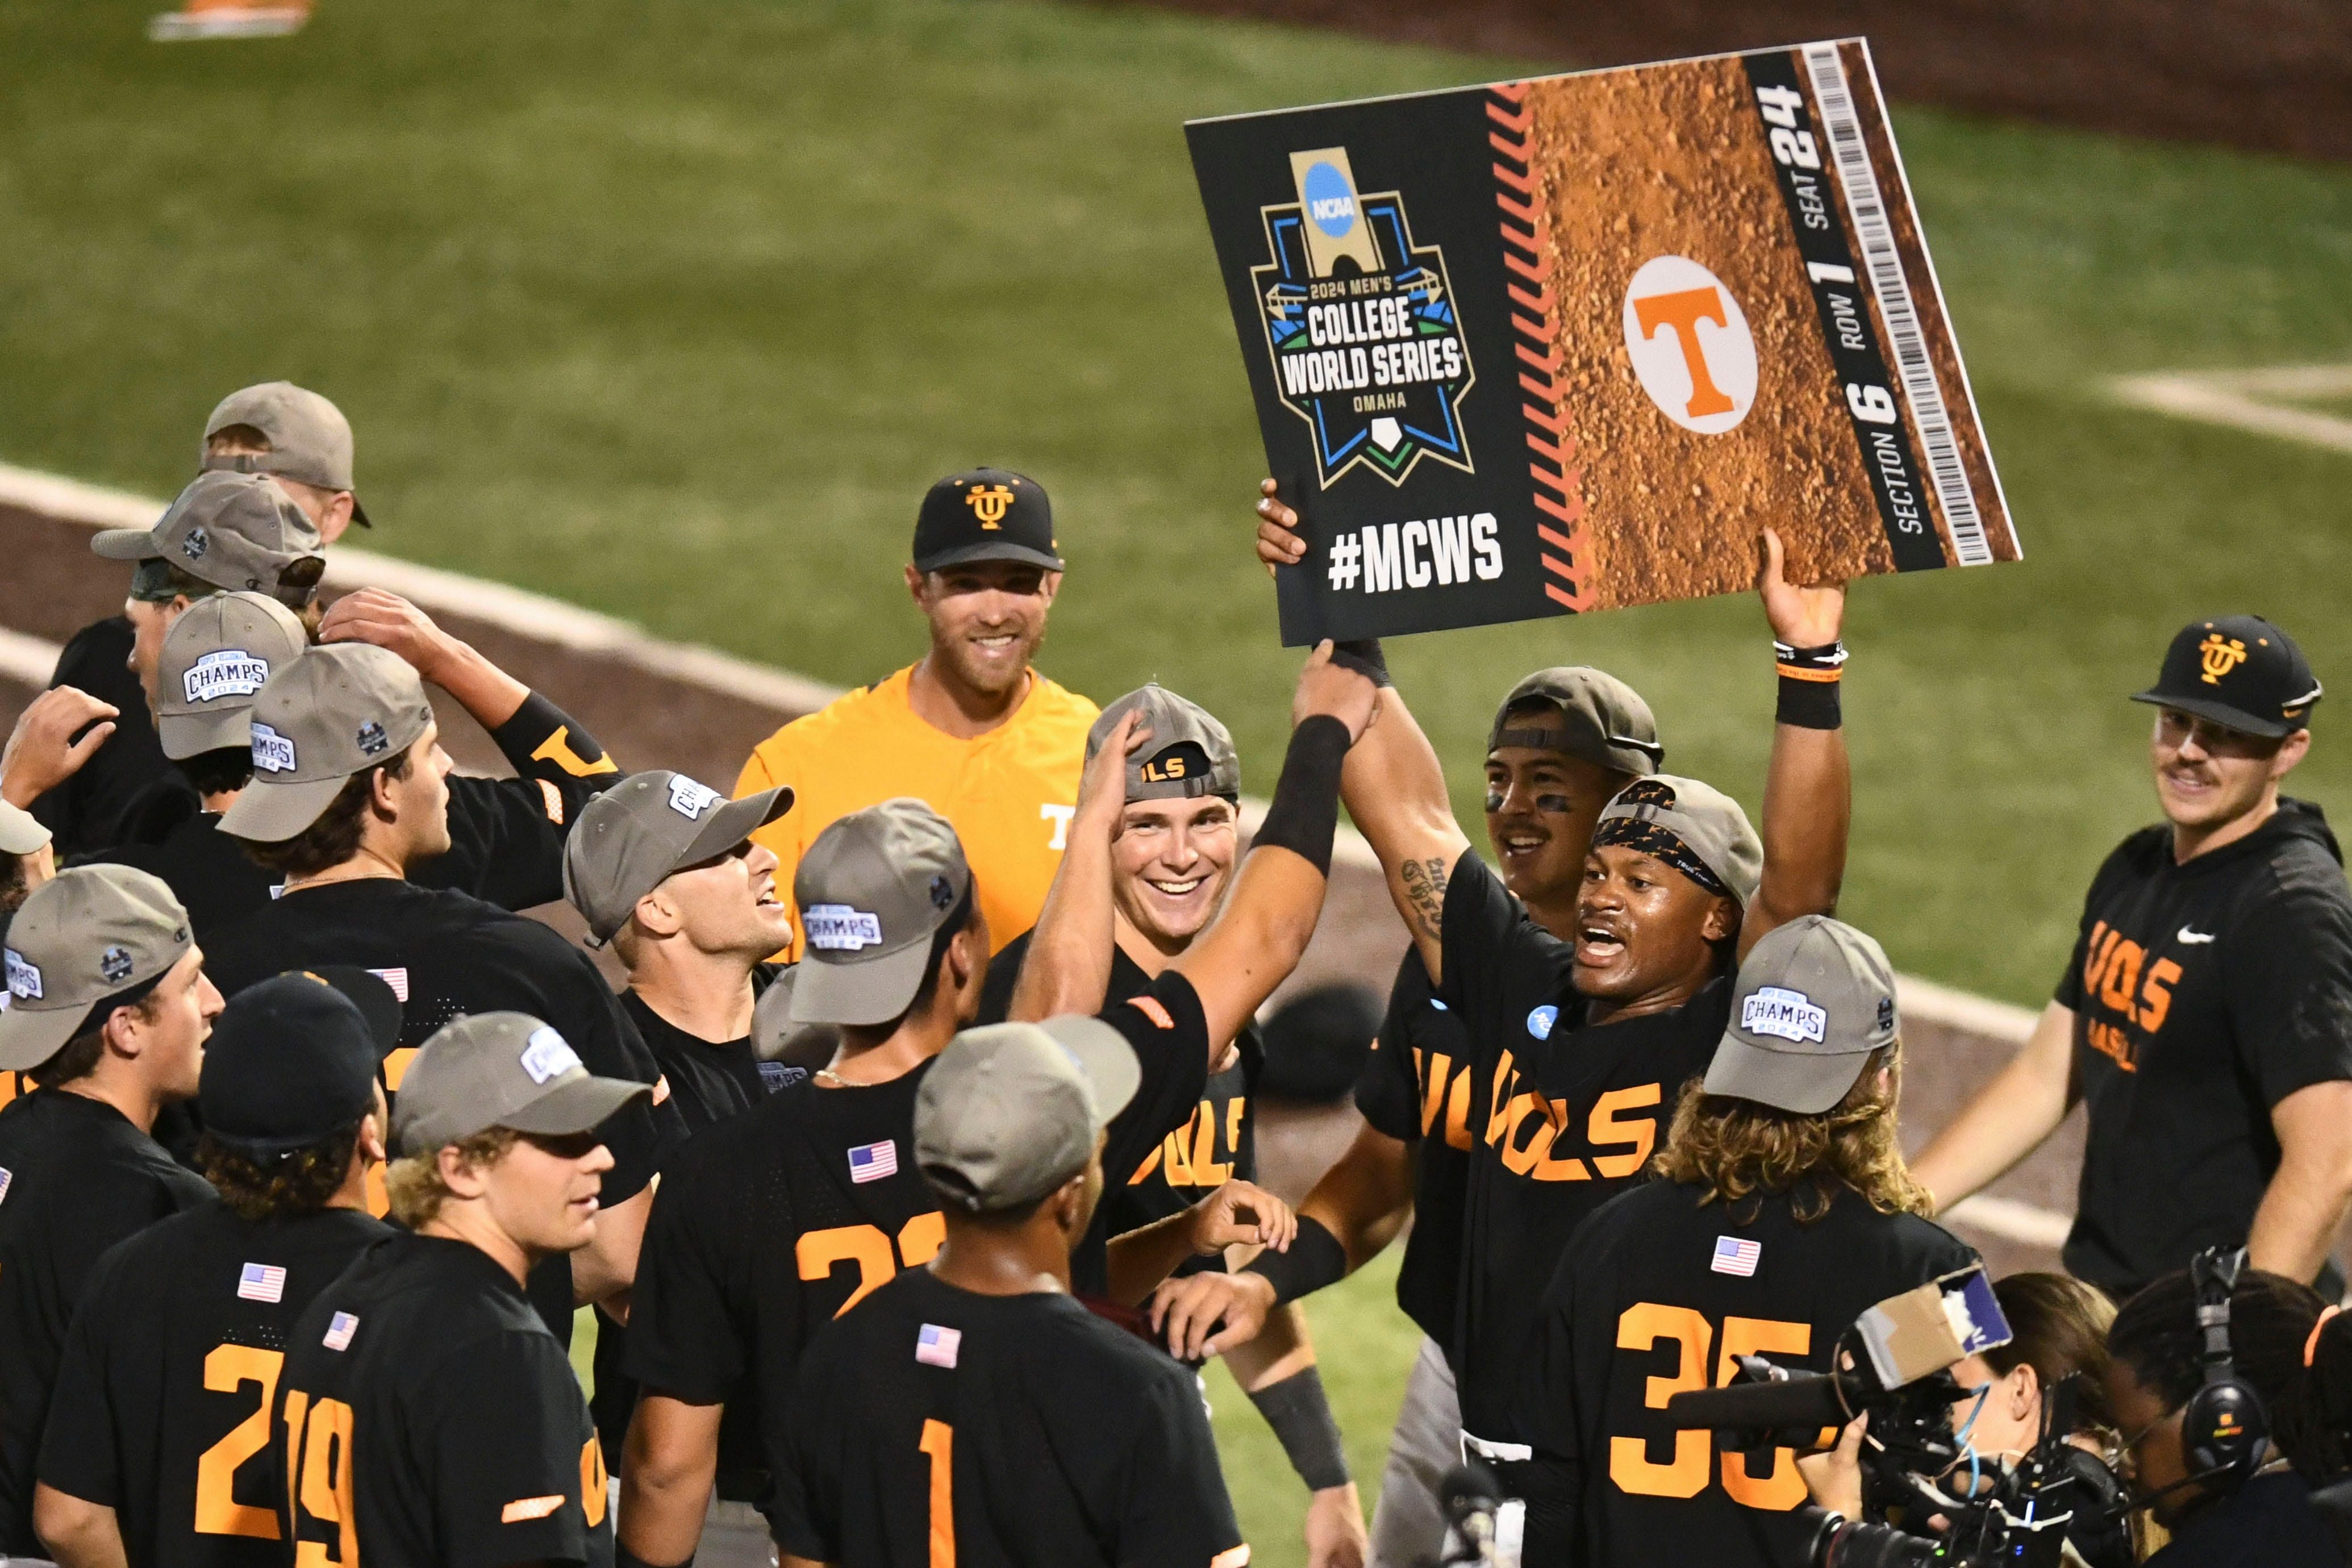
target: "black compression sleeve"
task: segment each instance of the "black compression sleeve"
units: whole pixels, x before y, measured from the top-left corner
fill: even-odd
[[[1263,1251],[1244,1270],[1263,1275],[1274,1285],[1276,1305],[1291,1301],[1345,1278],[1349,1269],[1345,1250],[1336,1237],[1316,1218],[1299,1215],[1297,1231],[1287,1252]]]
[[[1308,717],[1294,730],[1275,795],[1253,843],[1253,849],[1273,845],[1292,850],[1328,876],[1338,815],[1341,767],[1352,742],[1345,724],[1336,718],[1320,714]]]
[[[1249,1393],[1249,1397],[1281,1443],[1294,1468],[1311,1492],[1347,1485],[1350,1479],[1339,1431],[1317,1370],[1312,1364],[1301,1372]]]
[[[1385,662],[1384,653],[1378,637],[1335,642],[1331,662],[1366,676],[1381,688],[1392,687],[1393,682]]]

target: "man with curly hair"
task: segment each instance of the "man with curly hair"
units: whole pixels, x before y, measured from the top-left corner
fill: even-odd
[[[283,1556],[258,1438],[267,1431],[289,1331],[311,1299],[390,1227],[365,1213],[367,1174],[384,1159],[386,1106],[377,1078],[381,1056],[397,1042],[399,1005],[382,980],[356,972],[286,973],[244,990],[225,1008],[207,1044],[198,1093],[205,1129],[198,1155],[220,1200],[173,1216],[115,1246],[93,1269],[69,1331],[42,1445],[34,1509],[35,1529],[64,1568],[127,1563],[187,1568],[277,1568]]]
[[[1550,1278],[1512,1421],[1526,1447],[1498,1458],[1506,1486],[1526,1500],[1525,1561],[1612,1568],[1680,1562],[1731,1568],[1803,1561],[1810,1526],[1795,1516],[1808,1491],[1791,1452],[1720,1453],[1707,1430],[1675,1431],[1663,1407],[1670,1394],[1721,1383],[1737,1355],[1761,1355],[1792,1368],[1827,1371],[1839,1336],[1871,1305],[1978,1262],[1973,1249],[1925,1218],[1933,1203],[1904,1165],[1896,1125],[1899,1034],[1892,970],[1876,941],[1840,921],[1811,914],[1780,926],[1755,944],[1738,971],[1727,1024],[1704,1079],[1682,1089],[1657,1176],[1599,1209],[1580,1229]]]

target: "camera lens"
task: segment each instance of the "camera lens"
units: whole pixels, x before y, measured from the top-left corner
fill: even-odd
[[[1885,1523],[1841,1521],[1824,1527],[1815,1537],[1811,1558],[1812,1568],[1927,1568],[1944,1561],[1937,1542],[1902,1532]]]

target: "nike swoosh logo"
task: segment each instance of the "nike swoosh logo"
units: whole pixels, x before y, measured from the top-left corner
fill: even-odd
[[[2216,938],[2216,933],[2203,932],[2197,932],[2185,924],[2177,933],[2177,940],[2183,944],[2201,944],[2212,942]]]

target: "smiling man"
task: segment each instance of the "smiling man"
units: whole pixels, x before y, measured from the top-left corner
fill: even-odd
[[[2338,846],[2318,805],[2280,795],[2283,779],[2307,753],[2321,684],[2286,632],[2255,616],[2192,621],[2173,638],[2156,685],[2133,700],[2156,706],[2149,758],[2164,823],[2135,832],[2108,856],[2087,893],[2072,961],[2033,1034],[2013,1062],[1930,1144],[1915,1169],[1944,1209],[1986,1185],[2036,1149],[2078,1100],[2088,1101],[2089,1125],[2075,1219],[2063,1252],[2067,1269],[2121,1300],[2210,1247],[2246,1245],[2254,1268],[2308,1283],[2320,1276],[2352,1194],[2352,902]]]
[[[929,626],[930,647],[923,660],[784,726],[757,747],[737,780],[738,799],[782,784],[797,792],[797,808],[754,837],[778,857],[777,882],[789,887],[808,845],[837,818],[897,797],[920,798],[952,824],[980,884],[982,912],[999,947],[1034,925],[1066,842],[1095,706],[1031,668],[1064,574],[1048,498],[1036,481],[1006,470],[984,468],[948,477],[931,487],[920,508],[905,581]],[[803,937],[796,925],[789,956],[803,957]]]

